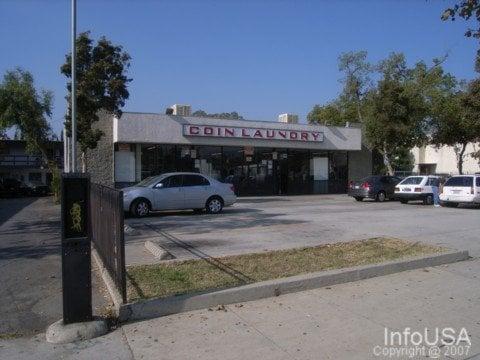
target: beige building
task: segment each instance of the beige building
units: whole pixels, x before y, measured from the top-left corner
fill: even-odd
[[[411,149],[415,160],[415,166],[413,171],[422,174],[458,174],[457,161],[457,156],[453,147],[447,146],[439,147],[439,148],[429,145],[428,146]],[[472,157],[472,154],[479,150],[480,150],[480,144],[474,144],[472,143],[467,146],[465,153],[463,167],[463,174],[472,174],[476,172],[480,172],[480,160]]]

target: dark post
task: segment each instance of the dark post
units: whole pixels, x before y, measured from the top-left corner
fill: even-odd
[[[91,251],[90,244],[91,240],[90,217],[90,179],[88,174],[76,173],[62,173],[61,194],[62,243],[62,277],[63,299],[63,320],[65,324],[77,322],[88,321],[92,319],[91,267]]]

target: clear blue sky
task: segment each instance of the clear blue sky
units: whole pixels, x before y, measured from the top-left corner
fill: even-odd
[[[352,50],[367,50],[371,61],[376,62],[394,51],[404,52],[410,64],[420,60],[429,61],[450,51],[450,56],[444,67],[459,78],[470,79],[474,77],[473,64],[477,43],[462,36],[467,26],[463,19],[453,23],[440,21],[442,10],[453,2],[437,0],[317,1],[232,0],[202,1],[126,1],[78,0],[78,32],[90,30],[95,39],[104,34],[115,43],[123,45],[132,57],[130,95],[124,111],[161,112],[172,103],[189,103],[194,110],[201,108],[209,112],[237,111],[249,119],[276,120],[278,114],[285,112],[298,113],[303,120],[314,104],[328,102],[340,92],[337,58],[340,53]],[[0,74],[18,65],[32,72],[39,87],[54,90],[55,105],[52,123],[56,132],[61,129],[65,107],[65,79],[58,70],[70,48],[70,0],[0,0]]]

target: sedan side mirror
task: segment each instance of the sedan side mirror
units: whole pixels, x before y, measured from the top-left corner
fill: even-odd
[[[157,183],[154,187],[154,188],[159,189],[163,188],[164,186],[165,185],[161,182],[159,183]]]

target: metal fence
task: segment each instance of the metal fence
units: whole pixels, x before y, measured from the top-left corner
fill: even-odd
[[[126,302],[126,280],[125,257],[124,228],[123,192],[112,188],[97,184],[91,183],[91,211],[92,239],[94,247],[98,253],[115,284],[122,298],[123,302]]]

